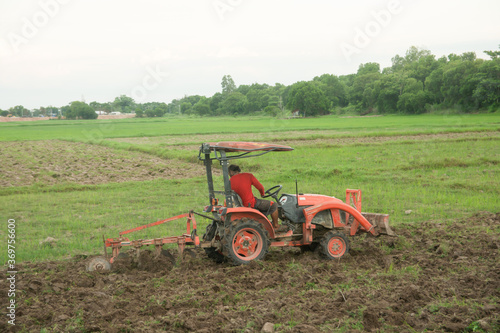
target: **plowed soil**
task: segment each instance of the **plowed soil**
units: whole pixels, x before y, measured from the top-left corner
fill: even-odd
[[[109,141],[124,142],[135,144],[152,144],[175,145],[177,149],[187,149],[196,151],[202,142],[235,141],[264,141],[293,146],[325,145],[343,145],[373,143],[382,143],[392,141],[423,141],[440,140],[494,138],[499,137],[500,133],[495,131],[477,132],[455,132],[428,134],[378,136],[352,137],[332,137],[339,135],[347,135],[351,132],[344,132],[333,130],[305,130],[301,131],[290,131],[278,132],[227,134],[197,134],[185,136],[134,137],[105,139]],[[185,145],[186,141],[196,143],[192,145]]]
[[[371,332],[494,332],[500,329],[500,274],[499,255],[500,214],[484,212],[456,222],[429,221],[421,224],[405,225],[394,228],[399,237],[352,237],[350,254],[337,261],[324,261],[314,252],[303,252],[299,249],[271,249],[265,260],[238,267],[212,262],[201,252],[194,258],[186,254],[183,260],[172,263],[166,256],[155,260],[149,251],[143,251],[139,260],[127,258],[117,262],[110,272],[85,272],[85,264],[88,259],[76,258],[72,261],[19,264],[16,285],[16,327],[9,326],[3,314],[0,331],[15,330],[57,332],[260,332],[266,323],[277,332]],[[8,301],[6,292],[0,295],[3,312]]]
[[[2,162],[0,166],[0,187],[23,186],[28,186],[36,183],[50,185],[65,183],[88,184],[100,184],[116,182],[153,180],[160,178],[170,179],[189,178],[204,175],[204,169],[195,164],[186,163],[176,160],[168,160],[139,152],[118,150],[102,146],[74,142],[54,141],[28,141],[4,142],[0,147],[0,156],[2,156]]]

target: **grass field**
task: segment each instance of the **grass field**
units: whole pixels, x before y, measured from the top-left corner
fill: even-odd
[[[161,331],[176,332],[260,332],[265,323],[270,323],[276,332],[341,332],[364,331],[393,332],[496,332],[500,327],[499,276],[498,265],[500,225],[500,113],[489,114],[442,116],[432,115],[347,118],[331,117],[283,120],[263,118],[158,119],[0,123],[0,210],[5,221],[0,237],[7,239],[7,220],[15,219],[16,289],[17,332]],[[363,190],[363,211],[388,214],[398,237],[351,237],[351,252],[340,260],[322,260],[314,253],[273,247],[264,260],[237,267],[213,262],[203,254],[174,264],[163,257],[155,258],[147,251],[141,251],[141,258],[115,262],[112,272],[85,272],[86,257],[102,253],[102,237],[117,237],[120,231],[194,210],[200,212],[208,200],[204,166],[197,159],[200,143],[226,140],[266,141],[293,146],[292,152],[278,152],[239,161],[243,170],[254,173],[266,188],[282,183],[284,193],[294,193],[296,179],[300,192],[332,195],[344,199],[346,187]],[[133,239],[179,235],[185,231],[185,221],[137,232]],[[221,167],[215,166],[215,190],[222,190]],[[8,251],[0,251],[0,262],[6,272]],[[201,232],[209,221],[197,217]],[[8,304],[7,292],[1,292],[0,303]],[[0,332],[13,328],[0,321]]]
[[[273,141],[294,146],[294,152],[270,154],[259,158],[240,161],[243,169],[255,173],[267,188],[279,183],[284,185],[284,192],[294,192],[296,178],[301,192],[326,194],[343,198],[346,188],[362,188],[364,210],[391,214],[392,224],[417,223],[428,220],[450,220],[479,211],[496,211],[499,206],[499,144],[500,114],[481,114],[462,116],[401,116],[358,118],[338,118],[334,117],[286,120],[264,119],[175,119],[87,121],[11,123],[0,124],[1,137],[3,141],[1,179],[4,185],[0,190],[2,215],[17,220],[18,261],[51,259],[101,251],[101,235],[115,236],[120,230],[186,212],[191,209],[200,210],[206,203],[207,193],[202,163],[197,162],[197,147],[204,141],[235,140]],[[42,243],[48,236],[57,240],[51,243]],[[180,226],[164,232],[180,233]],[[6,259],[6,252],[1,252],[0,257],[2,264]],[[217,178],[219,190],[223,182]],[[88,133],[95,136],[89,141]],[[0,234],[5,235],[5,227]]]
[[[56,120],[37,122],[17,122],[1,123],[0,141],[41,140],[62,139],[84,141],[97,141],[108,138],[146,137],[165,136],[180,136],[190,142],[189,137],[194,134],[249,133],[258,133],[264,136],[273,136],[277,132],[312,130],[314,131],[323,130],[329,131],[328,135],[352,135],[357,136],[386,134],[431,133],[453,131],[457,132],[494,130],[498,128],[498,114],[479,114],[477,115],[432,115],[410,116],[392,116],[361,118],[341,118],[332,116],[319,118],[295,119],[256,118],[169,118],[149,119],[96,120],[62,121]]]

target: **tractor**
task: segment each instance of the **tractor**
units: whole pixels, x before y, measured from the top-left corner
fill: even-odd
[[[111,265],[118,257],[123,247],[131,247],[138,253],[143,246],[153,245],[158,256],[165,252],[163,245],[177,243],[181,257],[186,245],[204,249],[209,258],[219,263],[227,261],[234,265],[247,264],[255,260],[263,260],[270,247],[301,247],[309,249],[317,249],[325,259],[337,259],[347,254],[349,250],[349,236],[367,233],[377,237],[382,234],[395,236],[389,225],[389,218],[388,214],[362,213],[361,206],[361,190],[347,188],[345,202],[332,196],[299,193],[296,181],[295,193],[279,195],[283,185],[273,186],[266,191],[264,198],[272,197],[278,206],[279,220],[289,228],[287,232],[278,232],[266,216],[254,208],[242,206],[240,198],[231,188],[228,168],[231,160],[255,157],[274,152],[284,152],[294,150],[288,146],[258,142],[219,142],[217,143],[203,143],[199,149],[198,159],[204,163],[207,179],[209,204],[205,206],[202,213],[191,211],[187,213],[120,232],[118,238],[103,238],[104,246],[104,257],[93,258],[87,265],[88,271],[110,269]],[[172,236],[141,240],[131,240],[124,235],[183,218],[187,219],[187,232],[179,236]],[[214,190],[213,161],[220,163],[225,191]],[[196,215],[211,220],[201,238],[198,234]],[[111,257],[107,252],[111,247]]]

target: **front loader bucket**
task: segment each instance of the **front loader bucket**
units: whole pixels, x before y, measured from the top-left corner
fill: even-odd
[[[380,234],[385,234],[391,236],[396,236],[395,232],[390,228],[389,223],[389,216],[388,214],[366,213],[362,213],[362,214],[374,227],[376,231]]]

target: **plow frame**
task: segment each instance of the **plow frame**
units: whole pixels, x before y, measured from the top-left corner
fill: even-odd
[[[191,212],[165,219],[120,232],[118,238],[109,238],[104,240],[104,254],[105,258],[108,258],[108,253],[107,248],[112,248],[112,255],[109,261],[111,265],[120,253],[122,247],[133,247],[139,254],[139,249],[143,246],[151,245],[155,246],[156,255],[160,255],[164,244],[172,244],[176,243],[178,246],[179,254],[182,255],[186,245],[191,245],[200,246],[200,240],[197,234],[197,224],[194,215],[194,211],[189,211]],[[173,236],[148,239],[141,239],[132,241],[128,238],[122,236],[141,230],[166,223],[178,220],[183,218],[187,218],[187,229],[186,233],[179,236]]]

